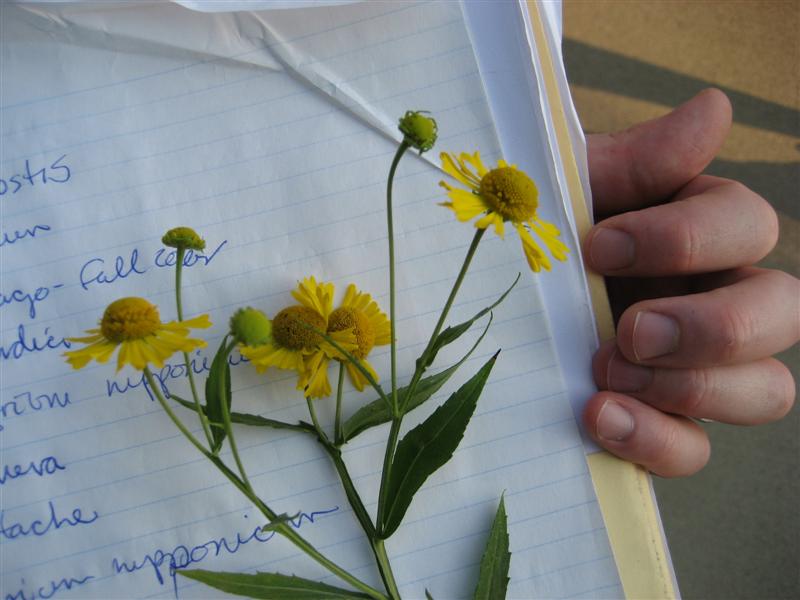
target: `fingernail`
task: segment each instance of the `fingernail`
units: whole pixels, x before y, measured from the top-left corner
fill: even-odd
[[[678,347],[679,337],[679,329],[677,323],[674,319],[658,313],[643,311],[636,314],[633,330],[633,350],[637,360],[646,360],[662,356],[671,353]]]
[[[597,419],[597,436],[605,440],[614,441],[622,441],[628,438],[633,432],[635,424],[632,415],[618,403],[608,400],[601,409]]]
[[[626,360],[615,350],[609,362],[607,369],[607,385],[609,390],[625,393],[638,392],[645,390],[652,382],[654,374],[652,369],[630,363]]]
[[[610,271],[617,270],[631,266],[635,258],[635,248],[633,238],[625,232],[615,229],[600,227],[592,238],[590,246],[590,258],[593,267],[600,271]]]

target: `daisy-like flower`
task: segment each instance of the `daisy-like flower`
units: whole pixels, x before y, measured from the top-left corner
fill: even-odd
[[[65,352],[66,360],[76,369],[82,368],[93,359],[100,363],[106,363],[118,347],[117,372],[127,363],[141,371],[150,363],[162,368],[166,360],[177,351],[188,352],[207,345],[205,341],[188,337],[191,329],[206,328],[212,326],[207,314],[189,320],[162,323],[157,307],[143,298],[127,297],[112,302],[105,310],[98,328],[87,330],[88,337],[66,338],[71,342],[87,344],[84,348]]]
[[[443,181],[439,184],[447,190],[450,201],[441,204],[454,212],[458,220],[465,222],[482,215],[475,223],[475,227],[483,229],[493,225],[496,234],[503,238],[505,223],[510,221],[519,234],[528,264],[533,271],[550,270],[551,266],[550,260],[531,235],[531,231],[537,234],[554,258],[563,262],[570,249],[559,239],[560,232],[554,225],[543,220],[537,215],[538,201],[538,191],[534,182],[522,171],[502,160],[498,161],[497,168],[487,170],[477,151],[473,154],[461,153],[458,157],[445,153],[441,154],[442,165],[445,172],[468,188],[468,190],[453,187]]]
[[[350,283],[340,307],[332,312],[329,319],[328,332],[332,335],[336,332],[352,329],[358,346],[351,352],[353,356],[359,359],[362,365],[377,382],[378,376],[366,358],[374,346],[391,344],[391,329],[389,320],[369,294],[358,291],[355,285]],[[369,382],[360,371],[349,361],[344,361],[346,368],[352,383],[360,392]]]
[[[317,398],[330,395],[331,389],[325,371],[320,369],[331,358],[344,357],[316,331],[327,332],[330,315],[333,311],[334,286],[330,283],[318,283],[312,276],[301,282],[291,294],[300,304],[287,307],[278,312],[272,320],[270,333],[254,345],[240,345],[240,353],[254,365],[258,372],[263,372],[269,367],[298,371],[299,377],[297,388],[305,391],[306,395]],[[347,352],[354,350],[357,346],[354,334],[352,329],[329,334],[331,338]]]

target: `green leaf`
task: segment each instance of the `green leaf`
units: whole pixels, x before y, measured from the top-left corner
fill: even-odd
[[[276,429],[299,430],[317,435],[312,425],[301,421],[296,424],[289,423],[260,416],[246,413],[231,412],[230,415],[232,423],[254,426],[270,427]],[[194,403],[186,400],[174,394],[169,395],[175,401],[186,408],[196,411],[196,407]],[[201,409],[207,416],[208,412],[203,405]]]
[[[383,400],[379,398],[362,407],[353,414],[342,426],[343,441],[346,442],[353,438],[367,429],[391,421],[392,417],[392,411]],[[490,319],[481,335],[466,355],[454,365],[437,374],[421,379],[417,385],[413,395],[409,400],[405,410],[406,414],[421,405],[433,396],[449,379],[456,371],[472,354],[489,330],[492,320],[491,314]],[[404,400],[407,392],[407,387],[398,388],[398,394],[401,404]]]
[[[227,593],[258,599],[279,600],[357,599],[370,597],[360,593],[339,588],[313,581],[277,573],[267,573],[259,572],[255,574],[224,572],[215,572],[204,570],[181,570],[177,572],[186,577],[200,582]]]
[[[385,498],[386,504],[382,512],[381,537],[387,538],[398,528],[414,496],[426,479],[451,458],[462,438],[475,409],[480,395],[498,356],[499,350],[475,375],[453,394],[422,423],[407,433],[398,445],[388,478]]]
[[[521,274],[518,274],[516,278],[509,288],[504,292],[496,302],[478,312],[469,320],[443,330],[434,341],[427,353],[420,357],[417,362],[417,368],[428,368],[433,362],[440,349],[456,340],[471,327],[473,323],[491,311],[504,300],[519,281]]]
[[[211,450],[215,455],[220,449],[227,434],[221,424],[224,420],[223,413],[223,402],[225,402],[229,412],[231,404],[231,392],[230,367],[227,359],[229,353],[227,337],[225,335],[212,362],[208,378],[205,383],[206,411],[210,423],[213,442]]]
[[[279,527],[284,524],[290,524],[303,513],[299,512],[292,516],[291,516],[286,513],[279,514],[270,522],[262,527],[261,530],[262,532],[273,531]]]
[[[430,593],[426,588],[425,593],[426,600],[434,600],[433,596]]]
[[[508,574],[509,570],[511,554],[509,550],[509,539],[507,527],[507,517],[502,496],[493,522],[481,563],[478,583],[474,595],[474,600],[501,600],[505,598],[509,578]]]

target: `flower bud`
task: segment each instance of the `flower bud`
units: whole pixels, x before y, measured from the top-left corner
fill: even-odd
[[[405,115],[399,121],[399,130],[404,136],[404,141],[412,147],[418,149],[420,154],[433,148],[437,138],[438,132],[438,127],[436,121],[432,118],[425,115],[425,111],[407,111]]]
[[[272,337],[272,323],[262,311],[251,307],[245,307],[236,311],[230,320],[230,331],[236,340],[247,346],[257,346],[262,345],[270,341]]]
[[[199,251],[205,249],[205,241],[192,229],[188,227],[176,227],[166,232],[162,238],[162,243],[167,246],[179,249],[189,249]]]

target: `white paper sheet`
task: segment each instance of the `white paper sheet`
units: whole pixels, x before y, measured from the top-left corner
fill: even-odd
[[[64,338],[93,326],[106,305],[117,297],[140,294],[160,304],[163,319],[174,319],[170,257],[158,240],[165,229],[185,223],[199,230],[209,243],[206,253],[191,259],[184,276],[186,313],[211,312],[210,349],[218,343],[233,309],[250,303],[273,314],[292,302],[289,292],[300,278],[313,274],[342,288],[352,281],[387,305],[384,186],[397,135],[393,123],[408,107],[430,109],[440,124],[439,150],[480,150],[489,162],[500,158],[500,147],[461,7],[454,3],[376,3],[264,13],[199,13],[171,3],[78,6],[0,5],[2,43],[0,135],[2,305],[0,309],[2,394],[0,564],[3,598],[219,597],[218,593],[177,578],[174,567],[275,570],[338,583],[284,540],[254,533],[263,523],[255,512],[175,431],[133,371],[95,365],[75,373],[63,362]],[[515,236],[502,240],[487,234],[452,314],[453,323],[489,304],[522,271],[522,281],[500,309],[481,348],[436,400],[440,402],[499,347],[504,350],[455,459],[426,483],[388,547],[403,593],[418,598],[426,587],[437,599],[470,595],[486,534],[500,494],[505,489],[513,547],[511,597],[557,597],[621,593],[538,287],[559,274],[530,275]],[[400,372],[407,379],[465,252],[472,231],[440,206],[439,171],[428,156],[405,158],[396,179]],[[278,512],[304,513],[296,522],[302,535],[368,582],[379,584],[370,554],[327,459],[310,440],[278,432],[241,430],[240,447],[256,488]],[[292,377],[274,371],[265,378],[244,363],[234,368],[235,409],[290,421],[307,417]],[[357,485],[374,512],[386,428],[376,428],[351,442],[344,453]],[[550,163],[530,157],[509,157],[540,183],[544,202],[557,198]],[[176,394],[186,389],[177,357],[158,376]],[[478,335],[477,330],[438,359],[440,367],[451,365]],[[347,414],[373,397],[349,389],[345,399]],[[370,355],[379,374],[389,374],[386,347]],[[542,206],[543,217],[558,221],[562,206]],[[332,401],[317,404],[327,425],[332,421]],[[407,420],[412,426],[433,409],[433,402]],[[201,372],[212,349],[192,356]]]

